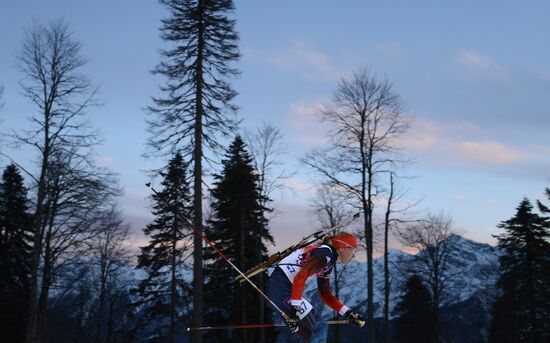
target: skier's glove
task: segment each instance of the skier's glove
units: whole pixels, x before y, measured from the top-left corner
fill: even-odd
[[[350,309],[344,314],[344,318],[349,321],[350,324],[357,327],[362,327],[365,325],[365,321],[361,316],[361,315],[355,312],[354,312]]]
[[[289,319],[285,320],[288,327],[292,333],[297,333],[299,330],[299,315],[300,307],[294,306],[292,306],[290,316],[289,314]]]

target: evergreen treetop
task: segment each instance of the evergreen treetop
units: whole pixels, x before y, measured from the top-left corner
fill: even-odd
[[[147,277],[139,283],[136,293],[139,299],[136,304],[143,316],[140,321],[140,330],[147,329],[152,322],[156,323],[150,336],[171,342],[181,338],[182,329],[186,322],[189,311],[190,293],[188,282],[184,274],[184,254],[189,248],[189,244],[185,244],[184,240],[190,235],[189,223],[191,214],[189,187],[187,180],[187,170],[181,154],[177,153],[170,161],[165,171],[161,173],[162,179],[162,189],[152,196],[154,201],[153,212],[155,219],[142,230],[150,239],[149,244],[141,249],[141,253],[138,257],[138,268],[143,269],[147,272]]]
[[[0,336],[4,341],[17,342],[23,341],[25,336],[26,316],[25,311],[28,305],[30,270],[32,255],[32,246],[33,234],[30,216],[28,212],[29,202],[27,196],[27,190],[24,185],[24,181],[17,167],[12,164],[7,166],[3,172],[0,184],[0,309]]]
[[[252,160],[241,137],[236,137],[229,147],[222,163],[223,167],[221,173],[215,176],[214,188],[212,192],[212,218],[208,221],[207,234],[210,240],[241,270],[246,270],[267,258],[266,243],[274,241],[268,229],[265,214],[267,210],[263,205],[262,197],[258,183],[258,176],[253,167]],[[205,284],[207,309],[205,313],[208,323],[218,325],[230,322],[251,323],[259,323],[263,317],[266,323],[271,320],[268,306],[262,307],[263,301],[255,291],[246,285],[240,286],[234,282],[235,272],[214,252],[209,248],[203,253],[207,262],[205,269],[206,282]],[[241,330],[233,334],[225,332],[213,332],[206,336],[208,342],[259,342],[259,332],[248,332]],[[254,281],[261,285],[266,275],[258,275]]]
[[[493,319],[490,332],[490,342],[545,342],[550,341],[550,289],[550,230],[550,219],[533,212],[533,207],[529,199],[523,199],[518,206],[515,216],[497,226],[506,232],[497,236],[503,254],[500,258],[501,275],[497,283],[500,294],[493,304],[492,313]]]

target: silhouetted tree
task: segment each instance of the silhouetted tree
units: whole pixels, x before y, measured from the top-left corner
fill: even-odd
[[[91,257],[90,265],[95,267],[95,277],[94,284],[97,295],[97,313],[95,338],[95,342],[99,343],[106,342],[111,342],[114,334],[113,327],[118,318],[113,318],[113,314],[116,303],[114,295],[118,292],[119,294],[118,284],[126,266],[129,264],[129,252],[126,243],[128,236],[129,227],[123,221],[121,212],[114,206],[99,215],[94,230],[94,235],[87,243]]]
[[[517,208],[516,214],[510,219],[502,222],[498,226],[504,233],[494,237],[498,238],[498,244],[503,254],[499,259],[500,263],[501,275],[497,283],[500,294],[496,299],[493,305],[492,312],[493,320],[491,325],[489,342],[509,343],[516,342],[550,342],[550,219],[533,212],[533,207],[528,199],[524,199]]]
[[[282,167],[281,156],[286,153],[286,146],[284,142],[284,136],[279,128],[264,122],[262,126],[250,131],[246,131],[244,137],[249,152],[253,160],[253,165],[258,175],[258,186],[260,189],[261,199],[260,197],[261,205],[267,209],[268,204],[271,200],[272,193],[276,190],[285,190],[284,180],[288,179],[292,174],[287,172],[283,169],[279,170]],[[259,323],[265,323],[264,313],[266,304],[264,299],[258,298],[259,309],[260,313]],[[259,343],[266,343],[265,329],[261,328],[260,331]],[[269,220],[273,216],[276,211],[270,208],[270,213],[265,213],[265,217]],[[259,278],[258,282],[258,286],[263,289],[264,285],[264,278]],[[257,254],[261,254],[261,247],[257,246]],[[260,242],[260,240],[255,241]]]
[[[215,176],[214,188],[212,192],[213,201],[212,203],[213,217],[208,223],[208,237],[233,263],[243,271],[267,259],[266,242],[274,243],[267,227],[267,221],[264,215],[266,211],[258,183],[258,176],[254,171],[252,160],[241,138],[237,137],[230,146],[226,154],[226,159],[222,161],[223,167],[221,174]],[[205,289],[207,309],[205,315],[210,325],[215,324],[224,324],[237,320],[242,323],[257,323],[260,316],[257,292],[246,284],[240,286],[233,280],[235,273],[218,254],[209,247],[205,251],[205,259],[208,263],[205,268],[206,282]],[[207,338],[212,342],[259,342],[259,331],[236,330],[233,334],[226,332],[213,332]],[[270,323],[269,309],[264,308],[266,321]],[[256,281],[267,276],[264,273],[255,277]],[[274,340],[267,338],[269,342]]]
[[[434,327],[431,318],[432,299],[429,291],[423,283],[421,278],[417,275],[413,275],[407,279],[403,295],[396,307],[395,312],[397,316],[396,325],[396,334],[395,341],[401,343],[423,343],[432,341]]]
[[[109,171],[97,166],[94,150],[100,141],[97,131],[93,130],[86,116],[87,109],[96,104],[94,98],[96,90],[92,89],[89,80],[79,72],[85,61],[80,54],[81,45],[73,39],[67,25],[62,21],[56,21],[47,26],[37,24],[27,32],[18,59],[18,69],[26,76],[21,83],[23,94],[36,106],[36,112],[31,119],[31,124],[20,133],[14,133],[15,142],[34,148],[39,156],[36,161],[39,166],[37,173],[26,172],[31,178],[34,204],[32,219],[34,234],[26,341],[34,343],[42,340],[49,290],[55,277],[55,270],[58,263],[69,260],[71,254],[81,247],[92,217],[90,210],[100,210],[117,191],[113,185],[117,183]]]
[[[391,284],[390,280],[389,257],[389,236],[392,225],[392,220],[394,202],[396,201],[395,197],[394,188],[395,184],[394,179],[394,173],[390,171],[390,188],[387,201],[384,224],[384,311],[384,321],[383,325],[384,343],[390,343],[389,317],[390,299]]]
[[[27,196],[27,190],[24,185],[22,176],[15,165],[11,164],[4,169],[0,185],[0,308],[0,336],[3,340],[11,342],[23,342],[25,335],[26,311],[28,302],[30,269],[32,254],[32,229],[29,211],[29,204]]]
[[[228,17],[234,10],[233,0],[160,0],[161,4],[165,5],[169,12],[168,16],[162,20],[162,38],[171,44],[171,48],[162,51],[163,61],[154,69],[154,73],[163,75],[169,80],[161,89],[165,95],[153,99],[154,105],[148,108],[148,112],[155,116],[148,121],[150,134],[149,145],[153,153],[172,154],[177,151],[182,152],[184,160],[193,163],[193,226],[202,231],[202,208],[203,160],[212,161],[208,156],[208,152],[221,152],[222,147],[217,139],[221,136],[227,137],[234,134],[236,123],[229,115],[233,114],[237,108],[232,102],[237,93],[230,85],[227,80],[239,73],[229,65],[240,57],[237,44],[239,37],[235,30],[235,21]],[[196,235],[194,239],[193,294],[193,327],[202,325],[203,299],[202,240]],[[194,332],[191,340],[195,343],[201,342],[201,333]]]
[[[136,291],[139,299],[135,304],[143,314],[140,320],[142,330],[154,323],[152,331],[148,336],[148,341],[159,341],[174,342],[183,335],[182,328],[189,323],[187,318],[189,307],[189,293],[188,280],[185,280],[183,262],[185,258],[185,252],[189,250],[189,242],[185,241],[190,234],[189,221],[191,217],[191,211],[189,186],[187,180],[187,166],[178,152],[170,161],[165,171],[160,173],[163,177],[162,190],[152,196],[154,201],[153,212],[155,220],[143,229],[144,234],[151,238],[148,245],[141,248],[141,253],[138,257],[138,264],[137,268],[142,269],[147,273],[147,278],[141,281]]]
[[[404,246],[419,251],[405,266],[408,272],[415,274],[422,278],[426,284],[431,294],[432,299],[431,320],[434,327],[434,334],[432,338],[432,342],[436,342],[440,340],[441,333],[439,329],[439,308],[449,294],[449,288],[453,280],[457,277],[457,273],[450,269],[452,254],[455,249],[458,236],[453,228],[451,218],[442,214],[438,215],[429,214],[426,218],[399,231],[399,238]]]
[[[354,204],[362,213],[364,217],[363,231],[365,236],[367,252],[367,330],[370,343],[375,343],[373,254],[374,250],[373,229],[373,217],[374,205],[380,180],[378,178],[381,173],[385,173],[400,163],[398,139],[409,129],[409,119],[404,113],[404,107],[399,96],[393,91],[391,83],[386,80],[379,81],[374,74],[366,70],[361,70],[348,79],[342,79],[335,90],[333,104],[325,108],[320,115],[322,121],[332,124],[332,129],[328,137],[331,143],[328,148],[312,151],[303,159],[304,163],[320,174],[332,184],[347,192]]]
[[[324,230],[337,226],[352,215],[352,211],[346,203],[345,195],[330,185],[324,184],[318,188],[312,205],[314,214],[320,225],[319,229]],[[340,292],[340,275],[338,266],[335,265],[333,283],[336,297],[339,298]],[[329,334],[333,336],[332,342],[336,343],[340,341],[340,330],[339,325],[335,325]],[[333,316],[337,316],[336,311]],[[339,229],[334,232],[337,233]]]
[[[262,126],[250,131],[246,131],[244,138],[253,161],[253,165],[258,174],[258,184],[264,201],[269,201],[272,195],[275,190],[281,190],[285,188],[284,181],[292,175],[284,170],[278,170],[282,165],[281,158],[287,151],[285,143],[285,138],[280,129],[270,124],[264,122]],[[267,206],[267,202],[261,205]]]

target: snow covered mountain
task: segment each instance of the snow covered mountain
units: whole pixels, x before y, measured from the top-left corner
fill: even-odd
[[[450,272],[455,276],[450,284],[445,298],[443,302],[442,317],[443,321],[455,322],[452,326],[461,327],[480,326],[479,330],[485,332],[489,320],[488,313],[494,294],[494,286],[498,277],[498,251],[496,247],[466,239],[457,235],[449,237],[454,248],[449,258]],[[340,292],[339,297],[348,306],[359,312],[366,314],[367,291],[367,262],[353,261],[346,267],[339,266]],[[395,307],[402,294],[402,289],[406,280],[407,276],[403,271],[403,266],[414,257],[399,250],[391,250],[389,256],[391,279],[390,306],[390,314],[392,318]],[[375,318],[383,316],[384,292],[384,276],[383,272],[384,256],[374,260],[374,273],[375,285],[374,292]],[[315,280],[310,280],[307,285],[304,297],[309,299],[325,320],[333,317],[333,312],[327,307],[322,304],[317,294]],[[323,341],[326,336],[327,327],[319,324],[316,330],[314,342]],[[475,308],[476,313],[468,313],[463,307]]]

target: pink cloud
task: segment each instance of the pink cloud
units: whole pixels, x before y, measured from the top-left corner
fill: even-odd
[[[498,142],[492,141],[483,141],[479,142],[469,141],[465,141],[458,144],[457,149],[460,156],[466,160],[472,162],[488,164],[511,164],[521,162],[526,154],[518,149],[510,147]]]

